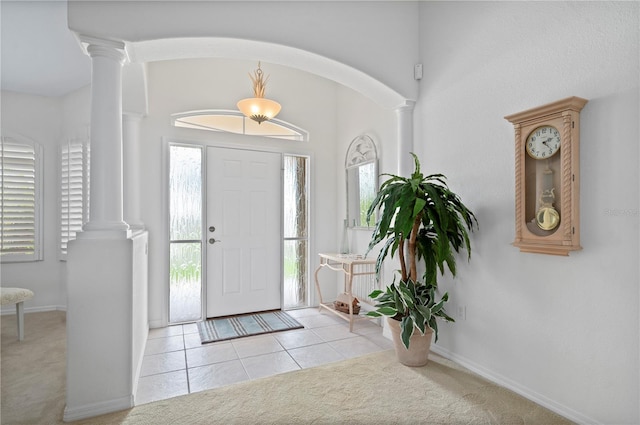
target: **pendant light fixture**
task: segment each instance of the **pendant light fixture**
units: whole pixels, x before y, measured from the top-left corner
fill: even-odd
[[[279,103],[264,97],[266,84],[269,77],[264,75],[259,62],[258,63],[258,68],[254,71],[254,75],[249,74],[253,84],[254,94],[255,97],[240,100],[237,104],[238,109],[246,116],[260,124],[265,121],[275,117],[279,113],[281,106]]]

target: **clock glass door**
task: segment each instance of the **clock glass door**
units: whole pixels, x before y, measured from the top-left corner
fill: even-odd
[[[525,164],[525,220],[526,228],[533,234],[539,236],[548,236],[554,234],[558,229],[561,218],[561,176],[560,172],[561,144],[561,135],[559,127],[545,124],[543,125],[533,125],[525,129],[527,136],[524,148]]]

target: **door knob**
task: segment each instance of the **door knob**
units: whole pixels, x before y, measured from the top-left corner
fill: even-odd
[[[217,242],[222,242],[219,240],[215,240],[214,238],[210,238],[209,241],[210,244],[213,244]]]

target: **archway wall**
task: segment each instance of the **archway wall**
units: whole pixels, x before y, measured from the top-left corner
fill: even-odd
[[[191,57],[230,57],[238,59],[257,59],[298,68],[338,82],[371,98],[382,107],[395,108],[417,98],[418,86],[413,73],[414,65],[418,60],[419,2],[376,1],[340,2],[310,1],[288,2],[231,2],[217,1],[195,2],[158,2],[138,1],[118,2],[96,1],[73,1],[68,4],[68,25],[72,31],[86,36],[125,41],[132,61],[140,62]]]

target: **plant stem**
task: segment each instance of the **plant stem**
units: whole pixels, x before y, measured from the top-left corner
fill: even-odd
[[[416,242],[421,222],[422,213],[419,213],[416,217],[414,221],[412,229],[410,235],[408,247],[409,249],[410,273],[410,277],[415,283],[417,280],[417,272],[416,249]]]
[[[398,249],[399,261],[400,259],[401,273],[402,281],[406,281],[408,276],[407,275],[407,274],[404,251],[405,238],[401,237],[399,242]]]

